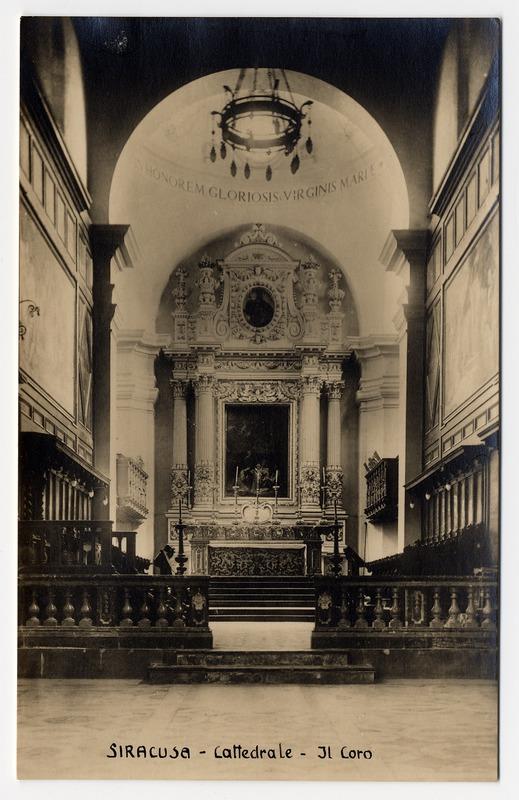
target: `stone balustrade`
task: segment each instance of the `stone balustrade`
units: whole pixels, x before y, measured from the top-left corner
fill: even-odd
[[[473,576],[467,577],[432,576],[425,578],[404,577],[394,578],[388,575],[383,578],[367,576],[358,578],[348,577],[335,578],[317,577],[315,581],[315,632],[335,631],[345,635],[355,635],[359,631],[377,634],[399,631],[409,632],[426,630],[446,632],[453,631],[495,631],[497,616],[497,582]]]
[[[199,577],[128,575],[69,575],[55,574],[51,575],[21,575],[19,587],[19,623],[22,628],[29,629],[62,631],[67,628],[96,635],[118,629],[138,632],[155,631],[179,632],[196,630],[209,632],[208,618],[209,606],[209,578]]]
[[[37,571],[76,570],[102,572],[111,570],[112,529],[112,521],[72,520],[24,520],[19,523],[19,541],[20,567],[22,571]]]

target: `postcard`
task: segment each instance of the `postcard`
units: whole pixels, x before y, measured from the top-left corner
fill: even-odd
[[[501,21],[491,18],[25,17],[21,18],[20,140],[18,778],[25,780],[497,781],[498,775],[498,658],[500,518],[500,93]]]

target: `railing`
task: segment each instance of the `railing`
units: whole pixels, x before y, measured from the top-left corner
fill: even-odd
[[[114,569],[118,572],[127,574],[130,573],[143,573],[149,568],[151,561],[136,554],[136,531],[113,531],[112,538],[111,562]]]
[[[481,630],[495,631],[497,616],[497,582],[472,576],[468,577],[393,578],[389,576],[383,579],[369,576],[360,578],[316,578],[315,610],[315,631],[354,631],[385,632],[399,630]]]
[[[445,564],[450,564],[451,575],[468,576],[473,570],[492,566],[492,554],[490,549],[488,531],[484,525],[473,525],[458,534],[432,543],[420,542],[408,546],[400,553],[370,562],[366,565],[372,575],[392,575],[396,576],[409,575],[417,576],[424,575],[440,575]]]
[[[146,496],[148,476],[143,467],[143,459],[135,459],[117,453],[117,496],[118,518],[128,521],[139,521],[147,517],[148,513]]]
[[[98,628],[175,629],[208,629],[209,593],[209,579],[205,577],[188,576],[106,575],[22,575],[19,582],[19,625],[32,628],[65,628],[94,629]]]
[[[111,551],[112,521],[60,520],[56,521],[38,520],[27,520],[19,522],[19,543],[20,565],[22,571],[51,571],[57,569],[92,571],[111,571]]]
[[[372,521],[392,520],[396,518],[398,499],[398,458],[383,458],[366,474],[367,492],[366,507],[365,512],[366,518]]]

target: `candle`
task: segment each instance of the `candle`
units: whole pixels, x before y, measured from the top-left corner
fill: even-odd
[[[182,501],[180,496],[179,498],[179,523],[181,523],[182,519]]]
[[[188,489],[190,486],[190,471],[188,468],[187,479],[187,483]]]
[[[323,480],[323,484],[326,484],[326,475],[325,468],[323,465],[322,472]]]
[[[277,486],[278,482],[278,469],[276,469],[275,476],[275,483]]]
[[[236,465],[235,480],[235,484],[237,487],[238,483],[239,467],[237,466]]]

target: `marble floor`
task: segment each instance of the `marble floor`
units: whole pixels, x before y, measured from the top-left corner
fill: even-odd
[[[231,622],[211,622],[211,629],[213,633],[213,648],[223,650],[305,650],[310,649],[311,633],[314,627],[314,623],[260,622]]]
[[[153,686],[134,680],[19,680],[18,774],[20,778],[123,779],[417,780],[494,780],[496,776],[497,686],[491,681],[427,680],[392,680],[370,685],[331,686],[261,685],[234,685]],[[221,622],[212,624],[215,649],[302,650],[309,648],[312,623],[265,623]],[[277,758],[216,758],[225,749],[236,744],[246,748],[274,748]],[[111,744],[147,747],[148,757],[112,757]],[[341,749],[348,755],[351,749],[373,754],[370,758],[342,758]],[[149,747],[167,748],[167,758],[150,758]],[[189,748],[190,758],[174,758],[173,746]],[[292,758],[279,758],[279,746],[292,749]]]

